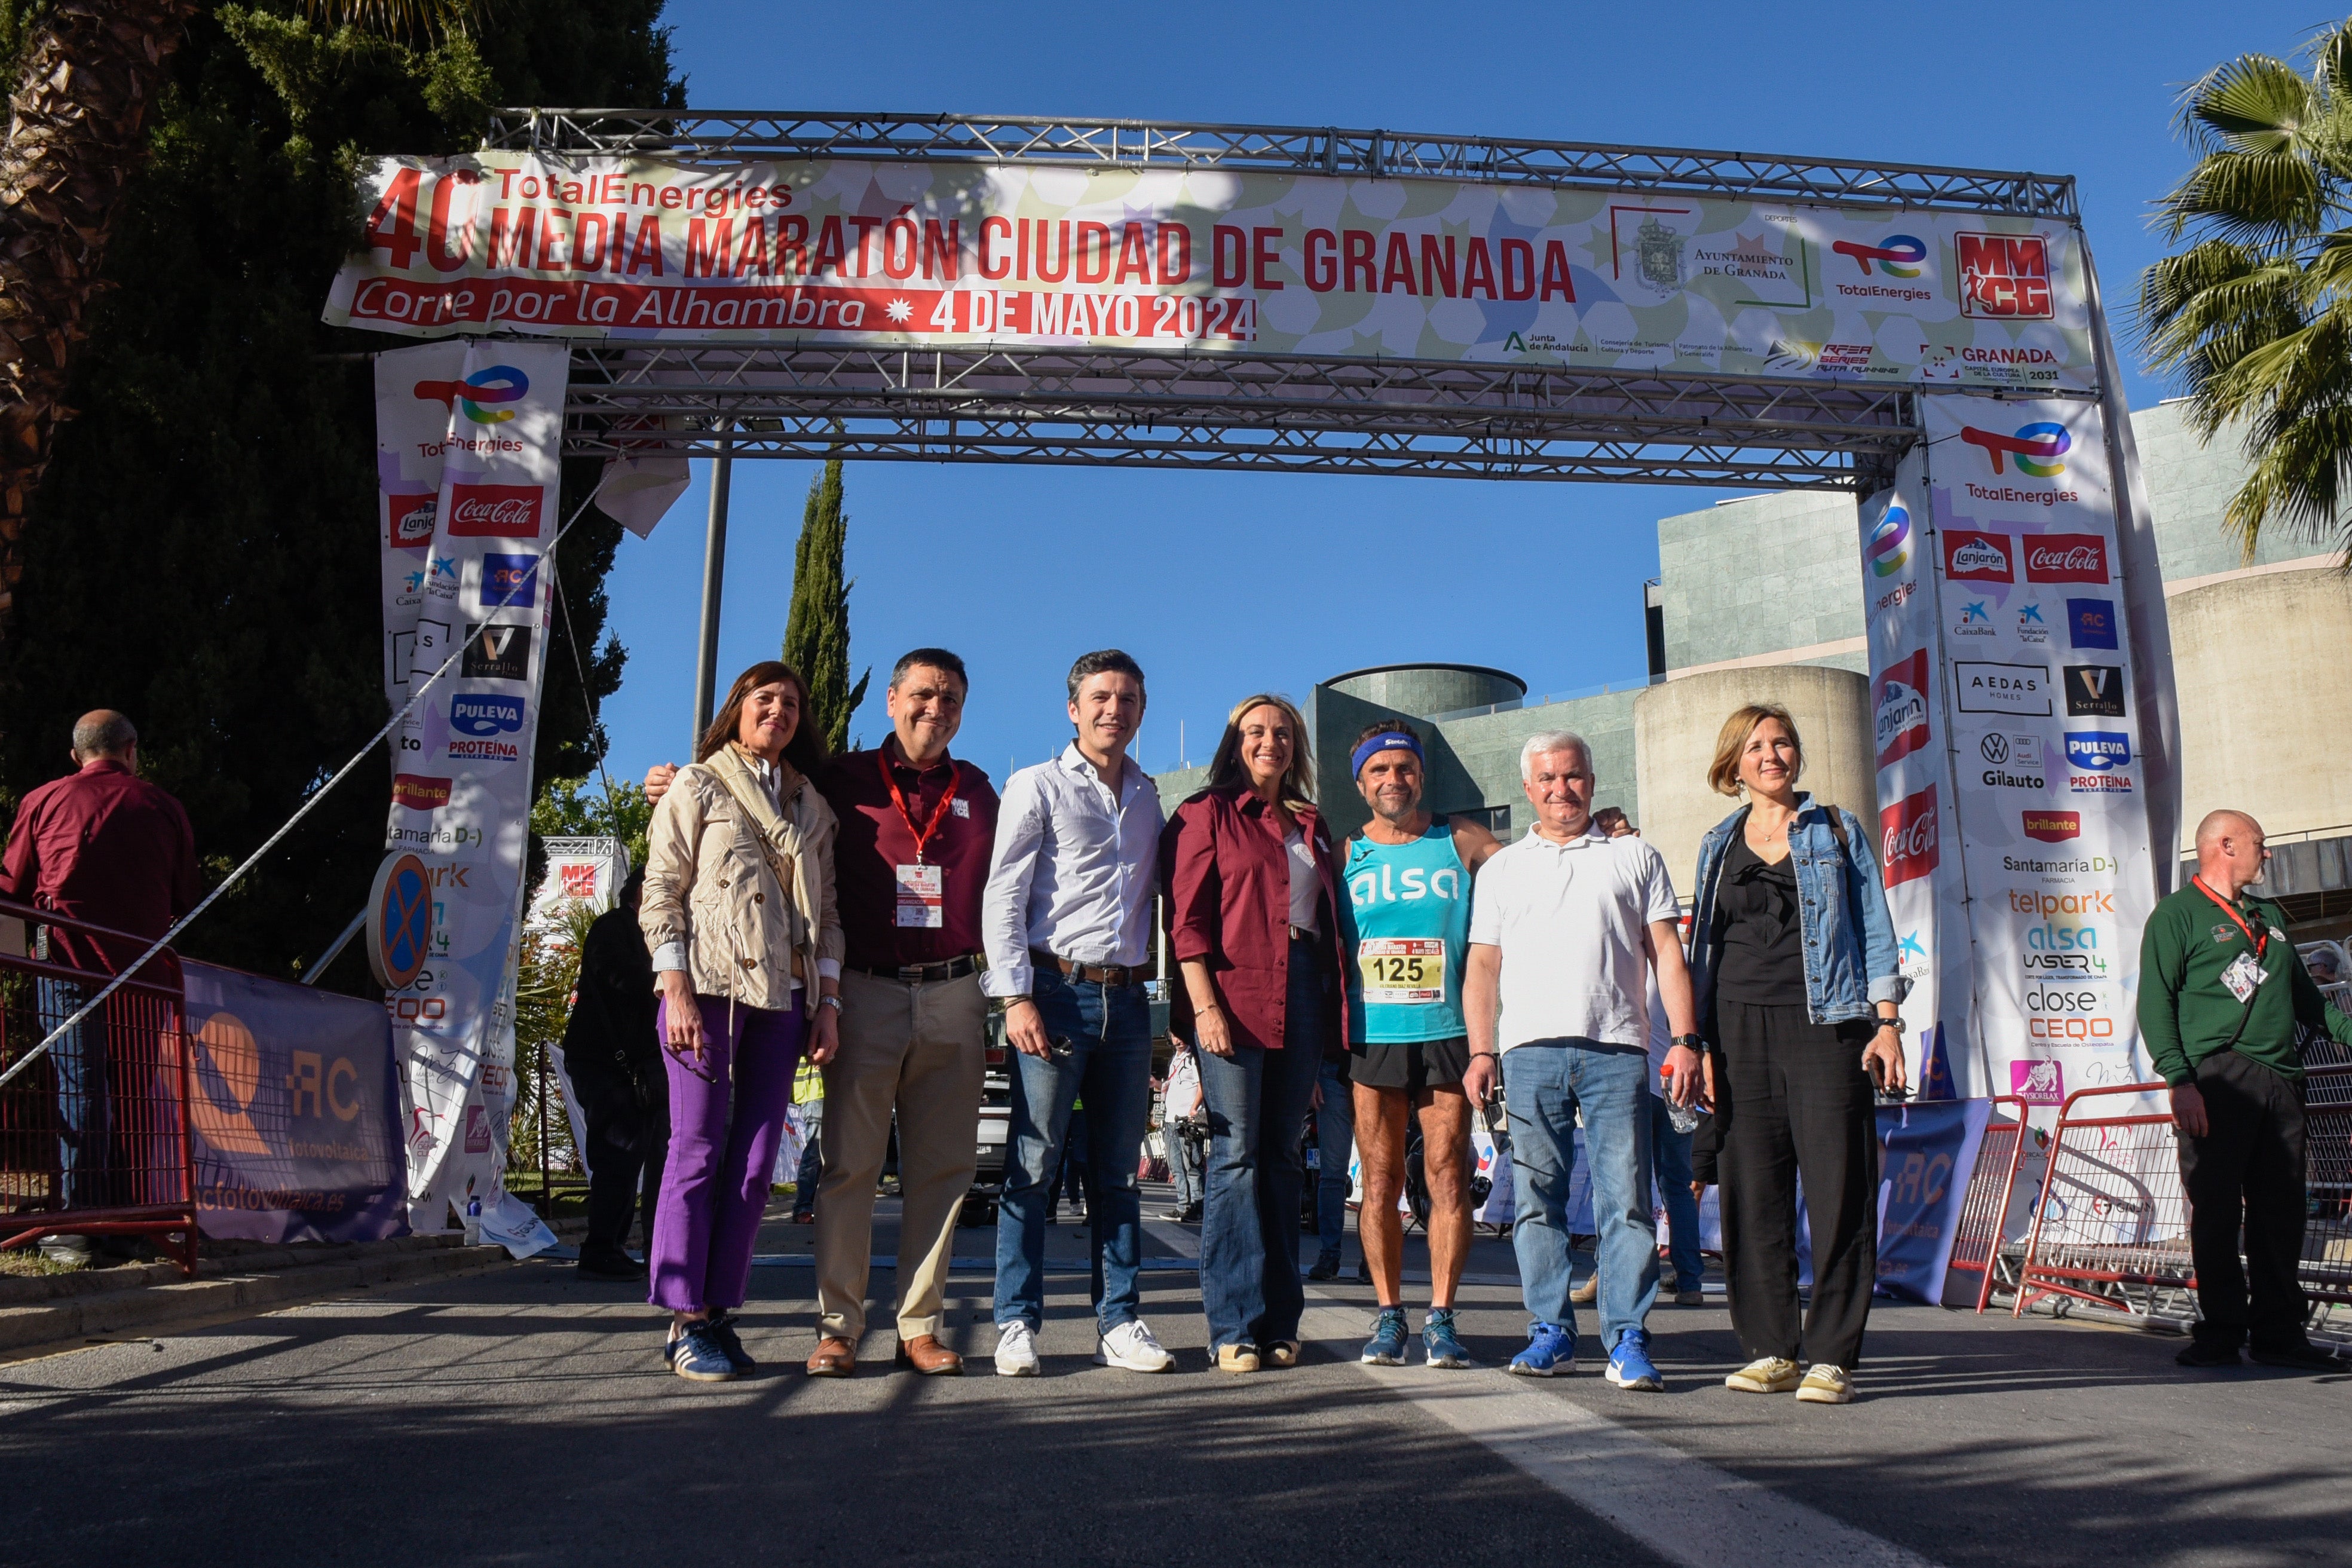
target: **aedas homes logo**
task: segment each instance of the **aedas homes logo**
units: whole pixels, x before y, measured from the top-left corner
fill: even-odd
[[[415,397],[440,402],[445,407],[461,405],[464,416],[474,423],[488,425],[512,421],[516,411],[494,406],[519,401],[528,394],[530,384],[527,375],[517,367],[494,364],[459,381],[419,381],[414,387]]]

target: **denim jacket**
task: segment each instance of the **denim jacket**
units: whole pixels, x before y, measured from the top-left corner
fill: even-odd
[[[1902,1001],[1910,985],[1901,975],[1895,935],[1864,825],[1843,807],[1822,807],[1802,791],[1789,836],[1798,892],[1809,1017],[1819,1026],[1867,1016],[1880,1001]],[[1717,880],[1734,835],[1742,832],[1750,807],[1743,805],[1707,834],[1700,847],[1690,961],[1702,1026],[1712,1015],[1716,973],[1720,955],[1712,929]],[[1845,831],[1843,850],[1830,824],[1829,810],[1836,810]]]

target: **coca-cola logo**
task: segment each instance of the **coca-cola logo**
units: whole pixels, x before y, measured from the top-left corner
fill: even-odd
[[[2011,538],[2009,534],[1954,528],[1946,532],[1946,575],[1948,580],[2011,583],[2014,581]]]
[[[1882,810],[1882,857],[1885,885],[1890,888],[1931,874],[1938,865],[1939,848],[1936,786],[1932,785]]]
[[[448,531],[452,537],[487,537],[536,539],[540,533],[544,487],[488,484],[456,484],[451,487],[451,504]]]
[[[436,499],[433,493],[387,495],[389,543],[395,548],[413,548],[429,544],[434,533]]]
[[[2109,581],[2105,539],[2095,534],[2054,534],[2029,537],[2025,546],[2025,571],[2028,583],[2078,583],[2105,584]]]

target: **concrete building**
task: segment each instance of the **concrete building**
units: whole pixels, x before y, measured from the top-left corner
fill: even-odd
[[[1853,498],[1832,492],[1785,492],[1728,500],[1658,521],[1661,578],[1645,586],[1651,669],[1646,686],[1531,697],[1519,676],[1482,667],[1441,663],[1388,666],[1336,675],[1314,688],[1307,706],[1324,806],[1338,829],[1352,831],[1366,813],[1344,774],[1354,737],[1377,719],[1410,719],[1428,745],[1433,808],[1482,813],[1508,838],[1530,824],[1517,770],[1520,744],[1537,731],[1574,730],[1591,743],[1601,805],[1621,805],[1665,856],[1680,884],[1694,868],[1698,837],[1734,804],[1708,789],[1704,777],[1722,718],[1745,700],[1781,701],[1797,719],[1808,752],[1807,787],[1867,816],[1874,805],[1864,617]],[[2352,932],[2352,776],[2306,737],[2341,731],[2352,715],[2352,582],[2337,569],[2335,546],[2273,522],[2250,563],[2223,519],[2247,466],[2235,440],[2200,444],[2176,402],[2132,415],[2168,600],[2183,742],[2182,855],[2202,815],[2224,805],[2252,812],[2274,846],[2267,892],[2284,900],[2301,937]],[[1203,767],[1158,776],[1170,809],[1206,781]]]

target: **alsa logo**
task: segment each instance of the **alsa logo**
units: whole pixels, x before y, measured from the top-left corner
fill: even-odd
[[[388,537],[391,546],[396,548],[414,548],[429,545],[434,532],[437,497],[431,493],[416,494],[388,494],[386,498],[388,519]]]
[[[1876,525],[1864,547],[1864,556],[1875,575],[1882,578],[1893,575],[1907,565],[1909,552],[1906,543],[1910,531],[1910,521],[1906,510],[1899,506],[1890,506],[1882,521]]]
[[[2042,236],[1958,233],[1954,237],[1962,316],[2015,321],[2049,319],[2054,315],[2048,245]]]
[[[450,778],[398,773],[394,780],[393,797],[394,805],[411,810],[430,811],[447,805],[450,800],[453,782]]]
[[[2061,424],[2043,422],[2022,426],[2012,435],[2005,436],[1972,426],[1963,426],[1960,439],[1985,451],[1996,477],[2004,473],[2006,461],[2013,458],[2020,475],[2053,479],[2065,472],[2063,457],[2072,447],[2071,436]]]
[[[1885,885],[1891,887],[1933,873],[1939,860],[1938,827],[1935,785],[1881,810],[1882,859]]]
[[[1907,279],[1920,277],[1927,252],[1926,245],[1917,237],[1906,235],[1888,235],[1877,246],[1853,241],[1837,241],[1831,246],[1833,253],[1853,258],[1863,277],[1872,276],[1874,263],[1883,276]]]
[[[2026,810],[2021,815],[2021,826],[2025,837],[2037,841],[2053,843],[2074,839],[2080,836],[2081,820],[2079,812],[2051,810]]]
[[[419,381],[413,388],[415,398],[440,402],[445,407],[459,407],[469,421],[488,425],[509,422],[515,418],[515,410],[497,406],[520,401],[528,394],[530,384],[524,373],[513,366],[494,364],[458,381]]]
[[[2012,583],[2015,579],[2011,535],[1955,528],[1945,531],[1945,561],[1947,580]]]
[[[523,700],[520,697],[460,693],[452,697],[449,726],[462,735],[486,737],[520,731],[523,722]]]
[[[2104,584],[2110,580],[2103,537],[2095,534],[2056,533],[2025,537],[2023,547],[2026,580],[2030,583],[2045,584],[2078,583]]]
[[[1873,692],[1877,766],[1883,769],[1903,756],[1926,748],[1929,741],[1928,709],[1926,689],[1927,681],[1927,656],[1924,647],[1886,668],[1874,680]]]
[[[448,533],[453,537],[537,538],[541,531],[541,510],[545,488],[539,486],[480,484],[452,484]]]

